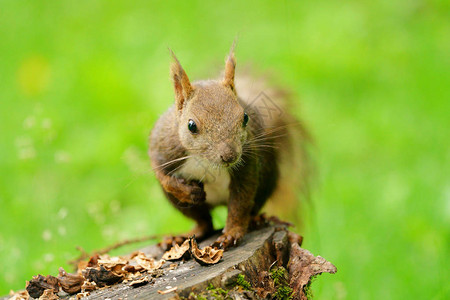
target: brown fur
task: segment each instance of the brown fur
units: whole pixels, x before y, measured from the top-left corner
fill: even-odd
[[[228,197],[225,202],[228,206],[228,216],[223,233],[216,242],[225,248],[235,244],[247,231],[251,218],[258,213],[267,200],[276,190],[280,175],[281,152],[292,143],[293,136],[290,127],[294,119],[285,110],[282,116],[276,116],[266,121],[255,103],[251,103],[251,99],[239,98],[239,90],[234,81],[236,61],[234,55],[234,45],[226,61],[223,80],[205,80],[191,83],[186,73],[173,53],[174,62],[171,67],[171,76],[173,81],[175,94],[175,103],[157,122],[151,133],[149,155],[156,175],[168,199],[185,215],[195,220],[198,224],[195,230],[197,235],[205,235],[213,230],[209,210],[214,204],[209,203],[210,199],[205,191],[206,187],[216,187],[219,181],[218,176],[225,182],[229,178]],[[198,129],[197,133],[190,132],[187,125],[190,120],[194,121]],[[244,111],[249,117],[248,126],[243,126]],[[202,167],[206,173],[201,177]],[[207,173],[217,174],[209,177]],[[278,105],[283,106],[279,101]]]

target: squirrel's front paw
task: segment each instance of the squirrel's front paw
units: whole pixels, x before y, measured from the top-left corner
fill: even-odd
[[[202,182],[193,181],[189,183],[190,189],[190,197],[193,203],[200,203],[206,201],[206,194],[204,190],[204,186]]]
[[[195,181],[192,181],[188,183],[183,179],[179,179],[179,184],[181,192],[178,196],[177,198],[182,202],[191,203],[197,204],[198,203],[204,202],[206,199],[206,194],[204,191],[203,183]]]
[[[226,232],[225,232],[220,236],[217,239],[212,246],[227,249],[230,247],[237,245],[237,243],[241,240],[245,233],[245,230],[244,230],[240,228],[234,228],[230,230]]]

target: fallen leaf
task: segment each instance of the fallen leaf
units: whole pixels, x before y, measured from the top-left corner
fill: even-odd
[[[85,280],[82,286],[81,287],[81,292],[93,291],[93,290],[97,289],[97,284],[94,282],[90,282],[92,281]]]
[[[58,280],[56,277],[49,275],[45,277],[39,274],[39,275],[33,277],[31,280],[27,282],[26,286],[26,290],[27,290],[29,295],[34,298],[38,298],[43,294],[44,290],[49,289],[53,289],[56,291],[60,290],[59,289]]]
[[[191,239],[190,240],[190,250],[192,255],[197,262],[203,265],[208,265],[215,264],[219,262],[223,255],[223,249],[211,248],[213,247],[207,246],[202,249],[199,248],[197,243],[195,239],[193,238]]]
[[[127,265],[125,266],[124,266],[123,270],[130,273],[136,273],[141,271],[145,269],[144,268],[138,265],[134,266],[136,265]]]
[[[189,242],[189,238],[187,241],[186,239],[180,247],[178,244],[176,244],[168,251],[166,251],[162,257],[162,259],[167,260],[177,260],[182,258],[188,251],[190,247]]]
[[[327,272],[333,274],[337,271],[336,267],[322,257],[318,256],[316,257],[308,251],[301,248],[297,243],[293,243],[291,246],[289,263],[288,264],[288,269],[290,277],[290,287],[295,291],[293,300],[307,300],[307,296],[304,289],[313,277],[322,273]]]
[[[59,268],[59,274],[58,279],[62,289],[66,292],[70,294],[73,294],[77,293],[81,291],[81,287],[83,284],[85,280],[82,275],[76,274],[70,274],[66,272],[63,268]]]
[[[129,283],[129,286],[133,287],[137,287],[142,286],[150,282],[152,280],[147,276],[145,276],[139,279],[134,280]]]
[[[20,291],[16,292],[11,291],[9,294],[11,297],[7,300],[29,300],[30,298],[30,297],[27,291],[25,289],[24,291]]]
[[[98,287],[103,287],[107,285],[112,285],[116,283],[123,281],[123,277],[111,271],[106,269],[102,266],[100,266],[100,269],[94,268],[87,268],[83,271],[83,275],[87,280],[92,281],[96,283]]]
[[[88,292],[81,292],[83,293],[79,293],[78,292],[77,297],[78,300],[86,297],[90,295],[90,293]]]
[[[110,257],[110,256],[106,254],[99,257],[98,262],[97,260],[98,265],[103,266],[108,269],[111,269],[118,265],[126,265],[128,262],[128,260],[122,257],[117,257],[119,256],[114,257]]]
[[[157,291],[158,293],[163,295],[173,292],[177,290],[177,287],[172,287],[174,288],[170,288],[163,291],[159,290]]]
[[[161,268],[165,261],[164,260],[160,260],[156,262],[154,258],[150,257],[147,257],[144,252],[140,252],[133,258],[137,263],[137,264],[143,268],[148,271],[153,271],[153,270]]]
[[[141,251],[137,250],[129,254],[129,258],[130,260],[139,255],[139,253],[143,253]]]
[[[52,289],[45,289],[43,293],[39,298],[39,300],[58,300],[59,298],[58,296],[54,294],[54,290]]]
[[[109,255],[102,255],[104,256],[100,256],[100,258],[98,261],[98,265],[105,267],[107,270],[111,270],[117,274],[127,273],[126,272],[123,268],[128,264],[128,260],[122,257],[109,257]]]
[[[90,261],[80,261],[78,264],[77,269],[80,273],[80,271],[85,269],[89,267],[96,267],[98,266],[98,262],[99,256],[100,255],[96,254],[92,256],[91,256],[89,260]]]

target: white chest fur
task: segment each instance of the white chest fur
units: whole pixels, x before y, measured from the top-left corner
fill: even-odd
[[[194,157],[186,160],[185,164],[174,174],[187,180],[197,180],[204,183],[204,189],[206,193],[206,202],[211,205],[214,206],[227,203],[229,196],[229,192],[230,176],[227,170],[223,168],[217,168],[211,165],[207,160],[198,157]]]

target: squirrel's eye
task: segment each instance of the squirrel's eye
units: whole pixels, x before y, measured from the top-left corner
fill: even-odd
[[[191,133],[197,133],[198,131],[196,123],[191,119],[188,122],[188,128],[190,132],[191,130]]]
[[[249,115],[248,117],[247,113],[244,113],[243,124],[244,128],[246,126],[249,120]]]

